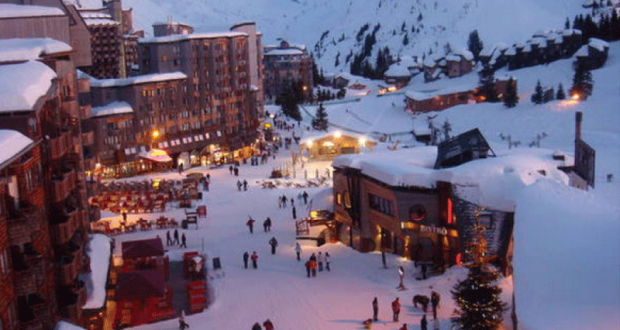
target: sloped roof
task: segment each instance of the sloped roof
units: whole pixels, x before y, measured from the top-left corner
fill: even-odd
[[[116,299],[123,300],[128,300],[145,299],[156,296],[163,296],[165,291],[166,282],[165,281],[165,275],[162,269],[150,269],[145,270],[126,272],[122,272],[118,274],[118,281],[116,287]]]
[[[122,255],[123,259],[145,257],[162,256],[164,255],[164,251],[162,242],[160,238],[151,238],[153,239],[148,239],[132,241],[122,242]]]
[[[35,104],[40,97],[45,96],[52,85],[52,81],[57,75],[51,68],[40,62],[33,61],[23,63],[6,65],[0,65],[0,105],[0,112],[19,111],[32,111]]]

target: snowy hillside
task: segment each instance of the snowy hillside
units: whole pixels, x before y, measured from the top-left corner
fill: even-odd
[[[336,56],[340,53],[339,69],[349,70],[345,60],[351,49],[355,51],[360,49],[357,35],[363,25],[368,24],[370,28],[365,32],[369,34],[376,25],[381,24],[376,36],[377,42],[373,54],[380,48],[389,46],[392,54],[415,54],[443,52],[448,42],[454,50],[465,48],[469,32],[477,29],[485,45],[492,45],[498,42],[511,43],[525,40],[537,31],[552,28],[562,28],[567,17],[572,20],[575,14],[589,12],[580,6],[584,0],[522,0],[518,1],[504,0],[417,0],[413,1],[385,0],[354,1],[350,0],[248,0],[227,1],[207,0],[200,1],[185,0],[123,0],[124,7],[133,9],[135,28],[144,29],[147,34],[152,34],[152,24],[157,21],[165,21],[170,14],[173,20],[193,25],[198,32],[227,30],[234,23],[251,20],[256,21],[264,37],[263,44],[274,44],[280,37],[296,43],[305,43],[316,56],[321,66],[328,72],[334,69]],[[406,34],[409,44],[402,45]]]

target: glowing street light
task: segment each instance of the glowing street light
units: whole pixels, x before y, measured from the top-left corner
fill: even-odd
[[[312,140],[308,140],[306,143],[309,148],[313,145],[313,141]]]
[[[159,137],[159,133],[160,134],[158,130],[154,130],[152,133],[152,137],[155,138]]]
[[[336,138],[340,138],[341,137],[341,133],[340,131],[336,131],[334,134],[335,139]]]

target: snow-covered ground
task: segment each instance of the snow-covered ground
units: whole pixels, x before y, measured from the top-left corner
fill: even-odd
[[[515,289],[521,329],[611,329],[620,323],[620,256],[617,242],[620,234],[620,119],[618,112],[620,81],[617,74],[620,70],[620,43],[613,43],[606,67],[593,72],[595,84],[593,96],[584,102],[569,105],[559,101],[537,106],[528,100],[537,79],[552,85],[562,82],[567,89],[570,84],[570,61],[561,61],[545,66],[510,72],[519,79],[520,104],[509,110],[501,104],[482,104],[457,107],[437,113],[436,123],[450,120],[454,135],[478,126],[499,156],[531,154],[533,160],[545,150],[530,149],[523,144],[544,130],[549,136],[540,143],[543,148],[573,156],[574,114],[577,110],[584,112],[583,139],[597,150],[596,189],[582,191],[567,187],[558,179],[524,174],[513,192],[502,192],[516,202],[515,251]],[[262,189],[259,185],[275,167],[290,161],[290,150],[281,150],[276,159],[259,166],[241,165],[239,177],[231,176],[227,168],[193,168],[184,173],[198,171],[211,174],[210,191],[204,194],[202,203],[208,206],[208,218],[199,220],[199,230],[187,229],[188,249],[167,248],[171,260],[180,260],[184,251],[204,251],[209,258],[220,257],[224,270],[210,273],[211,304],[205,312],[186,317],[192,328],[211,329],[249,329],[253,323],[271,319],[277,329],[362,329],[361,321],[372,316],[371,301],[376,295],[380,304],[380,320],[372,329],[397,329],[402,323],[413,324],[409,329],[418,329],[422,311],[413,307],[411,301],[414,294],[429,294],[432,289],[443,295],[439,313],[442,329],[449,329],[449,319],[455,306],[451,300],[450,290],[456,281],[466,276],[466,269],[453,267],[442,276],[422,281],[414,279],[419,272],[410,261],[388,254],[388,269],[381,268],[381,256],[377,253],[359,253],[340,243],[318,247],[303,241],[302,263],[295,260],[295,228],[290,205],[285,210],[278,207],[277,198],[282,195],[294,198],[298,217],[303,217],[306,211],[298,194],[305,190],[311,195],[324,188],[294,188]],[[411,118],[402,111],[403,95],[377,97],[372,93],[358,102],[327,106],[329,121],[358,130],[392,132],[411,129]],[[306,277],[303,261],[318,251],[331,253],[331,272],[320,272],[315,279]],[[116,236],[117,252],[122,241],[166,235],[163,229]],[[242,257],[243,251],[257,251],[260,256],[258,269],[243,269]],[[170,330],[178,328],[177,319],[136,327],[142,330]],[[398,296],[404,305],[399,324],[391,322],[390,302]],[[514,280],[510,277],[501,280],[504,300],[510,304]],[[525,142],[516,149],[509,149],[499,137],[499,132]],[[329,163],[310,163],[305,166],[311,181],[317,168],[322,176]],[[399,265],[405,267],[407,291],[397,291]],[[272,233],[263,233],[261,223],[267,216],[273,220]],[[276,255],[270,255],[268,240],[275,236],[279,242]],[[353,125],[350,111],[374,125]],[[254,233],[250,234],[245,224],[249,215],[257,220]],[[237,191],[237,179],[249,181],[249,191]],[[181,178],[177,172],[149,176],[150,177]],[[181,219],[183,210],[171,209],[166,214]],[[303,173],[299,167],[294,182],[304,183]],[[295,135],[300,136],[309,119],[307,115]],[[606,182],[606,173],[614,174],[612,182]],[[408,88],[428,88],[428,85],[413,85]],[[142,215],[128,215],[131,222]],[[385,150],[386,144],[380,144],[376,150]],[[291,132],[281,132],[283,137],[290,136]],[[504,317],[509,328],[509,313]]]

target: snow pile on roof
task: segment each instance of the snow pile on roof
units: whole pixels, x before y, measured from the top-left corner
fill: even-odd
[[[460,51],[456,51],[455,54],[461,56],[466,59],[466,60],[471,61],[474,59],[473,53],[466,49],[461,49]]]
[[[101,18],[84,18],[84,22],[89,26],[98,25],[120,25],[120,22],[117,22],[111,19]]]
[[[265,56],[290,55],[288,56],[297,55],[302,55],[305,53],[301,50],[296,48],[287,48],[283,49],[281,48],[277,48],[275,49],[265,50],[263,54]]]
[[[246,36],[249,34],[241,32],[229,31],[230,32],[196,33],[184,35],[174,35],[158,37],[145,38],[139,39],[139,43],[165,43],[196,39],[224,38],[229,38],[242,36]]]
[[[384,74],[384,76],[389,77],[410,77],[411,73],[406,65],[404,65],[399,62],[398,63],[392,64],[389,68]]]
[[[81,9],[96,9],[103,8],[102,0],[63,0],[65,4],[71,4],[75,6],[76,8]]]
[[[573,55],[576,57],[588,57],[589,55],[588,45],[582,45],[579,50]]]
[[[313,210],[325,210],[333,212],[333,188],[330,187],[320,190],[313,194],[309,202],[308,201],[307,211],[309,212]]]
[[[601,52],[603,52],[607,49],[609,49],[609,43],[600,39],[596,38],[590,38],[588,44],[589,46],[594,48]]]
[[[86,283],[87,293],[87,300],[83,307],[85,309],[98,309],[104,307],[106,296],[106,285],[108,272],[110,265],[111,248],[110,243],[111,242],[110,238],[105,235],[99,234],[90,235],[90,241],[87,249],[87,253],[91,261],[90,265],[91,269],[91,273],[80,275],[81,279]]]
[[[144,75],[137,76],[128,78],[108,79],[96,79],[89,76],[85,74],[85,77],[89,77],[91,81],[91,87],[98,87],[102,88],[107,87],[118,87],[134,85],[145,83],[165,81],[171,80],[184,79],[188,78],[185,73],[179,72],[172,72],[170,73],[160,73]]]
[[[459,93],[468,92],[473,90],[476,88],[473,86],[455,86],[447,88],[438,90],[424,91],[409,91],[405,94],[407,98],[418,101],[430,99],[436,96],[446,95],[455,93]]]
[[[12,39],[0,39],[0,62],[19,61],[35,60],[47,55],[72,51],[72,47],[63,42],[49,38],[30,38],[26,39],[22,38],[14,38]]]
[[[101,117],[111,115],[119,114],[134,113],[133,109],[130,104],[124,101],[114,101],[104,106],[94,107],[92,109],[92,117]]]
[[[0,165],[2,165],[8,160],[33,143],[32,140],[21,133],[17,131],[12,130],[0,129],[0,150],[3,150],[0,154]]]
[[[620,252],[617,245],[620,234],[620,215],[617,208],[603,204],[592,196],[591,192],[567,188],[546,179],[524,189],[518,197],[514,231],[514,288],[520,328],[535,330],[550,329],[617,329],[620,322]]]
[[[57,76],[54,71],[44,64],[36,61],[31,61],[23,63],[0,66],[0,112],[21,111],[32,110],[37,100],[47,93],[52,84],[52,80]]]
[[[65,321],[59,321],[54,328],[54,330],[85,330],[84,328],[74,325]]]
[[[0,5],[0,18],[32,17],[39,16],[63,16],[65,15],[63,11],[57,8],[53,7],[38,6],[30,5],[1,4]]]

